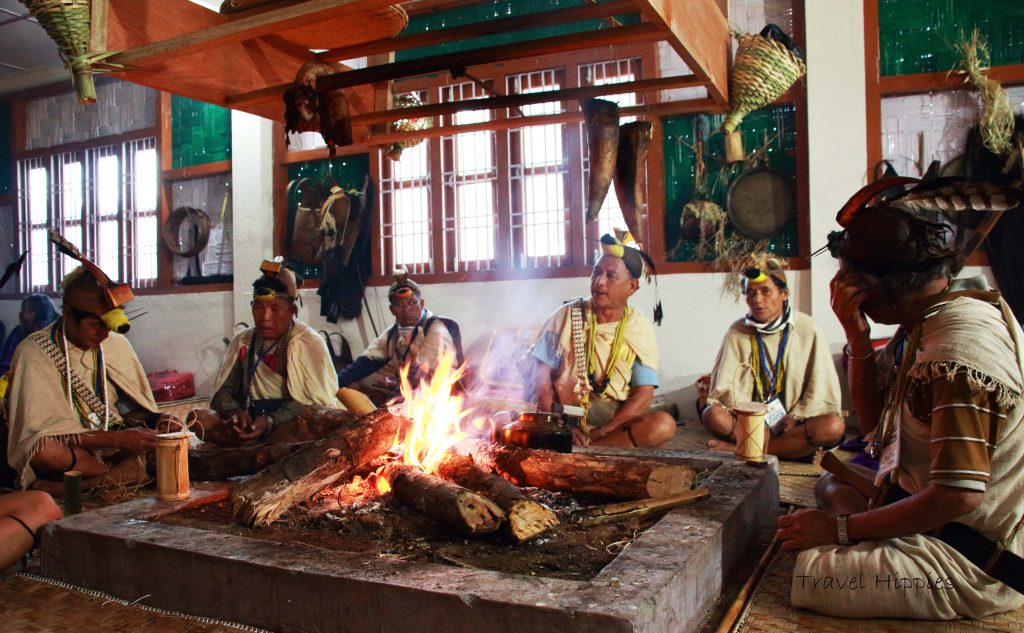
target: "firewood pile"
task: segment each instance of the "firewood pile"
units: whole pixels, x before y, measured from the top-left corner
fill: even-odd
[[[336,429],[317,441],[288,445],[275,451],[260,450],[257,462],[266,467],[241,481],[233,490],[230,497],[234,519],[239,524],[255,528],[270,525],[295,505],[308,501],[325,488],[341,485],[375,467],[365,484],[381,479],[395,500],[469,538],[498,533],[514,544],[533,540],[566,519],[586,527],[657,512],[705,498],[707,491],[692,490],[696,474],[692,466],[647,458],[557,452],[500,445],[481,440],[462,440],[446,451],[432,473],[400,460],[392,452],[413,421],[384,407],[358,419],[328,407],[313,405],[302,416]],[[585,493],[618,502],[611,505],[591,508],[577,516],[560,518],[554,511],[527,495],[521,485],[559,492]],[[253,464],[253,457],[246,453],[245,464]]]

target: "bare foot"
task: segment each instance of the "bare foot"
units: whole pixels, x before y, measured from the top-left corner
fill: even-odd
[[[707,445],[708,451],[721,452],[726,452],[735,453],[736,449],[736,445],[723,440],[713,439],[709,439]]]

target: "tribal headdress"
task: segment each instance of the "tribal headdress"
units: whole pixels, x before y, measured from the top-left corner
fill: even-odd
[[[393,275],[395,282],[388,288],[388,298],[389,302],[395,299],[403,300],[413,296],[420,298],[422,297],[421,289],[418,284],[409,278],[407,270],[403,268],[394,270]]]
[[[112,281],[98,266],[84,256],[76,246],[52,229],[47,229],[49,238],[58,251],[78,261],[82,264],[66,275],[61,284],[64,305],[99,317],[110,330],[122,334],[127,333],[130,328],[130,322],[123,309],[124,305],[135,298],[129,285]]]
[[[303,282],[303,278],[292,269],[279,261],[264,260],[261,264],[260,269],[263,275],[253,282],[254,299],[258,301],[272,301],[278,298],[284,299],[293,303],[297,300],[301,302],[298,291]]]
[[[742,269],[740,282],[741,290],[745,292],[750,283],[761,283],[771,278],[777,287],[781,289],[789,288],[784,267],[784,261],[770,253],[754,253],[742,260]]]
[[[1001,212],[1019,205],[1019,192],[985,182],[973,182],[955,178],[942,178],[924,182],[912,178],[897,177],[880,179],[862,188],[838,212],[837,221],[844,230],[829,233],[827,248],[834,257],[840,257],[869,272],[880,274],[923,270],[942,261],[959,259],[963,254],[958,242],[954,226],[946,222],[934,222],[921,216],[935,213],[954,214],[967,211]],[[905,185],[916,185],[907,191],[899,190]],[[888,193],[895,187],[896,194]]]
[[[634,278],[639,279],[646,276],[649,283],[653,278],[655,282],[656,302],[653,315],[653,321],[660,326],[663,316],[663,311],[658,290],[655,268],[653,261],[648,254],[638,248],[635,241],[630,233],[616,230],[616,235],[606,234],[601,237],[600,241],[603,254],[622,259],[626,267]]]

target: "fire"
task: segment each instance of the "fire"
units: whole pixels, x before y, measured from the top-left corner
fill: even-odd
[[[447,450],[456,443],[468,436],[462,429],[463,422],[469,414],[469,410],[463,406],[463,398],[451,392],[464,373],[462,369],[454,367],[455,355],[446,353],[440,358],[433,377],[422,379],[415,389],[410,386],[408,378],[409,365],[400,371],[401,391],[406,403],[406,415],[414,422],[402,439],[403,446],[402,459],[404,463],[417,465],[427,472],[433,472]]]

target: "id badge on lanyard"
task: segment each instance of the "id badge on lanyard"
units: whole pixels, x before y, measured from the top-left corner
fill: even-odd
[[[767,410],[765,416],[765,421],[772,435],[776,436],[782,432],[783,428],[783,421],[787,414],[787,412],[780,398],[776,395],[771,397],[766,403]]]
[[[889,474],[896,470],[899,466],[900,444],[900,416],[893,413],[890,422],[892,429],[887,438],[882,439],[884,443],[881,447],[881,455],[879,461],[879,466],[875,480],[875,486],[881,485],[885,481]]]

